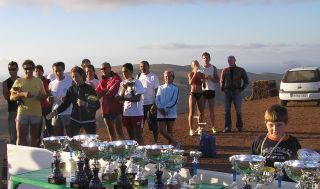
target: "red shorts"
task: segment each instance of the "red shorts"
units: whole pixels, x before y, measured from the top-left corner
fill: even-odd
[[[138,127],[143,128],[144,124],[143,120],[144,118],[143,114],[142,116],[123,116],[122,121],[124,126],[127,127],[132,127],[130,128]]]

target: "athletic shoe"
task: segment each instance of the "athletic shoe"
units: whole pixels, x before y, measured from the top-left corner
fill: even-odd
[[[189,132],[189,134],[190,136],[194,136],[195,132],[192,128]]]
[[[217,132],[213,126],[211,129],[211,130],[213,133],[214,134]]]
[[[197,134],[200,135],[201,135],[202,131],[203,133],[203,128],[202,127],[198,127],[196,131]]]

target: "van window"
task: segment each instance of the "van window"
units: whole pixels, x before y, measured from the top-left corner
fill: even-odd
[[[300,83],[311,82],[315,82],[319,81],[317,70],[302,70],[298,71],[288,71],[284,78],[284,82],[289,83]]]

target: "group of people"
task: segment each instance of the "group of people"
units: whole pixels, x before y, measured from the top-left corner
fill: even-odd
[[[232,125],[231,118],[231,106],[233,102],[236,110],[237,115],[237,119],[236,126],[239,132],[241,132],[243,128],[243,124],[241,112],[241,105],[242,101],[241,92],[247,87],[249,83],[247,74],[245,70],[235,64],[236,60],[234,56],[228,56],[228,62],[229,66],[223,69],[221,73],[221,79],[219,80],[217,69],[214,65],[210,64],[211,58],[210,54],[208,52],[204,52],[202,55],[203,66],[197,60],[193,60],[191,64],[191,71],[188,75],[188,81],[191,87],[189,98],[189,113],[188,120],[190,132],[189,133],[192,137],[196,131],[199,135],[202,132],[204,124],[204,111],[207,101],[210,115],[211,127],[212,134],[217,132],[215,128],[214,100],[215,96],[216,86],[220,81],[220,88],[224,93],[225,99],[224,103],[225,111],[225,129],[221,132],[231,132]],[[198,122],[199,126],[195,131],[193,124],[193,120],[195,113],[195,109],[197,106],[198,118]]]
[[[96,75],[94,67],[88,59],[83,59],[81,67],[76,66],[71,69],[70,75],[65,73],[65,64],[62,62],[57,62],[52,65],[53,73],[45,77],[43,75],[44,71],[42,65],[35,65],[32,60],[25,60],[22,65],[25,74],[22,78],[18,76],[19,65],[13,61],[8,64],[9,78],[3,82],[3,95],[8,102],[10,143],[12,144],[32,146],[36,147],[40,145],[41,137],[69,135],[68,136],[72,137],[79,134],[82,128],[88,134],[96,134],[96,112],[100,107],[102,114],[109,136],[110,140],[124,140],[125,136],[123,131],[122,126],[126,127],[130,140],[136,140],[140,145],[144,145],[143,134],[143,130],[145,121],[147,122],[150,130],[152,131],[154,140],[157,143],[159,132],[167,139],[169,144],[180,147],[180,143],[173,138],[172,128],[177,115],[176,107],[178,100],[179,92],[179,88],[173,84],[174,78],[174,72],[169,70],[164,71],[163,75],[164,79],[164,84],[160,85],[157,75],[149,71],[150,65],[146,60],[140,63],[140,73],[134,78],[133,71],[133,65],[130,63],[123,64],[121,70],[124,80],[118,74],[112,71],[110,63],[105,62],[100,65],[101,76],[100,80]],[[42,132],[43,119],[45,122],[45,127],[44,132]]]
[[[126,128],[129,138],[137,141],[140,145],[144,145],[143,130],[146,121],[156,144],[160,133],[171,144],[179,148],[181,144],[173,135],[173,127],[177,114],[177,104],[179,97],[179,88],[173,83],[175,76],[174,71],[168,70],[163,72],[164,85],[160,85],[158,76],[150,70],[150,64],[146,61],[140,62],[140,73],[135,76],[133,74],[133,66],[130,62],[123,64],[121,69],[123,80],[117,73],[113,72],[110,63],[106,62],[100,64],[101,78],[98,78],[95,72],[95,68],[88,59],[83,59],[81,67],[76,66],[71,69],[70,75],[65,73],[65,63],[57,62],[52,65],[53,73],[44,78],[43,66],[34,64],[33,60],[25,60],[22,65],[24,72],[23,78],[18,76],[19,65],[13,61],[8,64],[9,78],[3,82],[3,95],[8,102],[10,143],[20,145],[39,146],[41,137],[67,135],[71,137],[80,134],[81,127],[87,134],[96,134],[96,111],[101,108],[103,119],[109,135],[110,140],[125,140],[123,126]],[[191,64],[191,71],[188,75],[188,81],[191,87],[189,98],[189,113],[188,120],[191,137],[197,131],[202,131],[201,127],[195,130],[192,124],[196,106],[199,126],[204,122],[204,111],[207,101],[210,115],[212,133],[216,133],[214,111],[214,101],[217,82],[220,83],[220,89],[224,92],[225,126],[224,132],[231,132],[231,104],[234,104],[237,115],[236,127],[240,133],[243,127],[241,112],[241,93],[248,85],[248,78],[245,70],[235,64],[236,60],[234,56],[228,56],[228,67],[223,69],[219,80],[217,68],[210,63],[211,58],[209,53],[205,52],[202,55],[202,65],[195,59]],[[301,147],[296,138],[287,134],[286,130],[288,122],[288,113],[286,108],[279,105],[273,105],[265,112],[265,122],[267,129],[267,134],[259,136],[253,143],[251,151],[255,154],[266,156],[269,164],[275,161],[283,161],[296,158],[297,150]],[[43,120],[45,120],[45,132],[42,133]]]

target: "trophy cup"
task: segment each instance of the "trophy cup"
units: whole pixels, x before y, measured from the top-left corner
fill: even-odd
[[[284,162],[284,167],[285,171],[290,179],[291,179],[298,183],[295,188],[302,189],[315,189],[319,187],[317,186],[320,181],[320,163],[319,163],[312,161],[291,160],[287,160],[289,161]]]
[[[118,174],[115,172],[113,166],[111,165],[113,161],[115,161],[116,158],[114,154],[112,153],[113,149],[113,145],[109,145],[108,148],[104,148],[102,159],[107,162],[106,163],[104,170],[102,174],[102,180],[104,181],[111,182],[115,182],[117,179]]]
[[[173,146],[171,145],[149,145],[145,146],[147,154],[147,156],[150,160],[152,162],[156,163],[156,181],[153,188],[160,189],[164,188],[164,185],[161,178],[163,173],[161,170],[161,168],[162,164],[170,158],[171,152],[173,148]]]
[[[197,160],[202,156],[202,152],[198,151],[190,151],[190,156],[193,157],[193,176],[190,180],[189,178],[189,184],[192,185],[200,184],[200,180],[197,174],[198,166],[199,161]]]
[[[118,178],[117,183],[115,187],[117,188],[126,189],[131,189],[132,187],[132,185],[128,178],[126,174],[126,170],[127,166],[125,165],[126,157],[128,157],[132,152],[135,146],[137,146],[137,142],[133,140],[123,140],[119,141],[115,141],[109,142],[113,149],[112,152],[117,158],[121,165],[120,167],[121,173],[121,174]]]
[[[320,160],[320,154],[317,152],[313,150],[305,148],[301,148],[303,149],[299,149],[297,153],[298,155],[298,159],[304,161],[308,161],[319,162]]]
[[[255,179],[255,181],[257,184],[255,188],[256,189],[263,189],[263,186],[271,184],[274,181],[276,173],[276,169],[272,167],[262,167],[257,173]]]
[[[131,156],[132,162],[137,165],[138,169],[133,181],[133,185],[136,186],[147,186],[148,184],[148,180],[144,174],[145,165],[147,165],[149,161],[146,154],[146,149],[143,147],[145,146],[138,146],[134,151],[132,155]]]
[[[43,138],[43,140],[44,148],[48,149],[48,150],[53,152],[54,162],[54,168],[52,173],[48,178],[48,183],[55,184],[62,184],[66,181],[61,172],[60,167],[60,153],[66,146],[68,138],[67,136],[54,136],[56,137],[51,137]]]
[[[266,161],[266,158],[262,156],[256,155],[233,155],[235,156],[231,156],[229,159],[231,162],[232,166],[233,166],[237,173],[244,175],[243,179],[245,183],[242,188],[245,189],[250,189],[251,187],[250,183],[252,182],[257,173],[264,165]]]
[[[76,156],[78,156],[77,167],[77,169],[75,177],[71,182],[71,187],[80,188],[87,188],[88,186],[88,184],[89,180],[93,177],[89,178],[88,176],[91,171],[88,164],[86,167],[90,170],[86,172],[85,173],[84,167],[84,163],[86,162],[89,164],[89,159],[85,157],[85,154],[83,153],[81,144],[84,142],[90,142],[98,139],[98,135],[92,135],[88,134],[90,135],[77,135],[69,139],[68,142],[69,146],[72,148],[75,153]]]
[[[184,154],[184,150],[177,150],[173,149],[169,159],[165,162],[165,168],[169,170],[170,176],[166,184],[168,188],[172,189],[179,188],[181,187],[181,183],[179,179],[179,172],[181,169],[183,165],[183,164],[186,160],[186,158],[182,155]]]
[[[103,189],[102,184],[98,176],[100,165],[98,161],[98,160],[102,158],[104,150],[109,147],[109,144],[106,142],[85,142],[83,143],[82,144],[82,149],[84,153],[88,159],[92,159],[94,160],[93,167],[93,177],[90,181],[89,185],[89,189]]]

